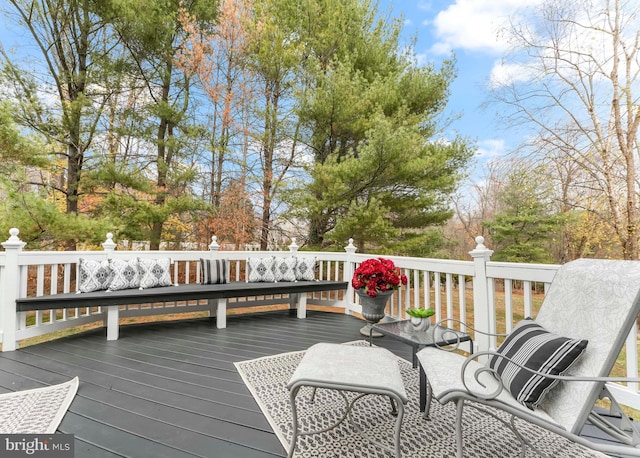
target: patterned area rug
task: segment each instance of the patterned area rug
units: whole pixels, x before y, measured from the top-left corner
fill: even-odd
[[[36,389],[0,394],[0,434],[53,434],[57,429],[69,406],[73,400],[77,391],[79,382],[77,377],[69,381],[61,384]]]
[[[398,362],[409,398],[402,427],[402,458],[455,458],[455,443],[454,432],[455,410],[452,402],[444,406],[434,401],[431,411],[431,420],[425,420],[419,410],[419,389],[418,370],[413,368],[409,362],[399,358]],[[272,356],[236,363],[236,367],[287,452],[293,432],[289,394],[286,385],[304,354],[300,351]],[[508,457],[519,456],[520,447],[515,435],[496,419],[467,407],[464,419],[464,435],[465,457]],[[345,421],[333,430],[319,434],[299,437],[294,457],[389,457],[386,453],[361,437],[349,422]],[[319,389],[316,394],[315,402],[311,403],[310,389],[303,388],[297,397],[299,416],[303,430],[318,429],[333,424],[344,410],[344,399],[333,390]],[[394,418],[390,416],[389,399],[370,395],[357,402],[354,408],[354,421],[369,434],[390,445]],[[554,457],[605,457],[606,455],[585,448],[531,424],[518,421],[520,432],[543,452]],[[526,457],[539,456],[529,449]],[[364,340],[350,344],[369,345]]]

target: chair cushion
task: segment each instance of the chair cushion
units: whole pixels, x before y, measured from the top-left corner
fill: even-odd
[[[435,399],[444,404],[461,396],[469,394],[480,399],[484,399],[499,390],[499,383],[486,369],[486,365],[473,360],[469,362],[463,374],[462,367],[467,359],[464,355],[434,347],[425,347],[416,354],[425,373]],[[511,393],[505,390],[501,390],[496,398],[497,402],[504,404],[523,413],[523,417],[533,416],[551,423],[557,423],[541,408],[532,411],[515,400]]]
[[[504,385],[519,402],[531,409],[537,407],[543,399],[545,395],[559,381],[533,374],[517,364],[544,374],[557,375],[563,375],[576,361],[583,353],[586,348],[588,341],[583,339],[573,339],[560,336],[549,332],[529,317],[519,322],[512,332],[499,347],[497,353],[512,359],[515,364],[497,355],[493,355],[487,362],[488,366],[496,371],[501,378]]]
[[[170,268],[171,262],[170,258],[149,259],[147,258],[138,258],[138,270],[140,278],[140,289],[168,286],[172,285]]]
[[[202,273],[202,279],[201,284],[221,284],[228,283],[230,275],[230,264],[228,259],[208,259],[200,258],[200,261]]]

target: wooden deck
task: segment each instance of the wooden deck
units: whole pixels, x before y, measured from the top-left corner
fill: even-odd
[[[295,319],[295,309],[268,313],[228,317],[227,329],[216,329],[214,320],[207,319],[123,326],[118,341],[106,341],[103,329],[0,354],[0,392],[15,391],[63,382],[77,375],[81,382],[78,392],[59,428],[59,432],[75,434],[75,458],[123,457],[148,458],[200,456],[204,457],[243,458],[285,456],[285,452],[234,367],[234,362],[285,352],[305,349],[317,342],[345,342],[362,339],[359,330],[364,323],[356,318],[340,314],[309,311],[307,320]],[[409,346],[385,337],[376,340],[376,344],[387,348],[403,358],[411,359]]]

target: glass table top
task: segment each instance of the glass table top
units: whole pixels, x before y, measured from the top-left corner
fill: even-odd
[[[392,336],[409,344],[416,346],[429,346],[454,344],[471,340],[471,336],[466,333],[441,326],[436,326],[432,324],[427,330],[419,332],[415,331],[409,320],[404,320],[386,323],[378,323],[373,325],[372,329],[386,335]]]

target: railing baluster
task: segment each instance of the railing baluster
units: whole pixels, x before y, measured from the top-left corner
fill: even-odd
[[[424,271],[423,275],[423,279],[424,285],[423,283],[425,301],[424,308],[431,308],[431,275],[429,271]]]
[[[459,324],[458,328],[463,331],[467,328],[462,324],[467,322],[466,307],[466,277],[463,275],[459,275],[458,278],[459,305],[460,326]]]
[[[493,278],[489,280],[488,289],[488,301],[487,305],[488,307],[489,323],[488,332],[495,335],[489,337],[490,348],[496,348],[497,346],[496,330],[497,326],[496,319],[496,296],[495,279]]]
[[[442,311],[441,288],[441,281],[440,272],[435,271],[434,274],[434,289],[435,301],[436,317],[436,321],[442,320]]]
[[[532,312],[533,307],[532,306],[533,302],[532,293],[532,282],[527,280],[523,282],[524,296],[524,317],[530,317],[533,315]]]
[[[446,281],[445,285],[446,289],[447,317],[452,319],[453,315],[453,275],[450,273],[446,273]],[[451,327],[452,321],[447,322],[447,326]]]
[[[420,270],[414,268],[413,273],[413,304],[412,304],[414,308],[421,308],[420,297]]]
[[[504,279],[504,290],[505,312],[505,324],[507,333],[511,332],[513,325],[514,318],[513,315],[513,283],[511,279]]]

